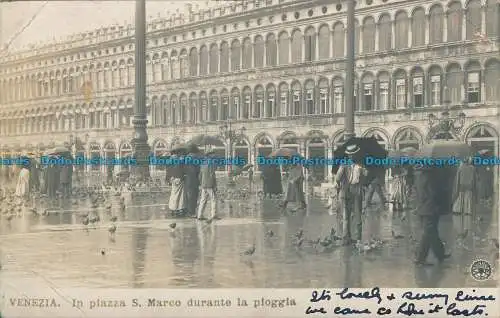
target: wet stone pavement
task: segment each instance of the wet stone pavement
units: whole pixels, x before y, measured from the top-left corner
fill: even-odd
[[[339,214],[329,213],[325,206],[325,199],[309,195],[306,211],[291,208],[284,212],[279,209],[277,200],[259,198],[258,189],[239,189],[231,200],[228,189],[224,191],[226,198],[219,203],[219,219],[210,224],[192,219],[173,219],[166,208],[168,193],[124,193],[105,192],[105,201],[95,206],[88,198],[78,194],[74,198],[56,203],[49,203],[42,199],[34,200],[35,212],[28,207],[17,209],[14,217],[10,217],[4,206],[0,220],[0,277],[33,276],[60,287],[107,287],[111,288],[142,287],[150,288],[217,287],[254,287],[299,288],[331,286],[372,287],[492,287],[497,285],[497,275],[495,271],[489,280],[478,282],[471,277],[469,269],[473,259],[484,259],[496,265],[494,244],[490,240],[498,237],[498,207],[483,207],[469,235],[464,241],[458,239],[457,221],[451,216],[444,217],[441,223],[441,236],[452,256],[442,267],[415,268],[412,262],[418,233],[416,218],[410,210],[403,216],[376,205],[367,210],[363,225],[365,240],[376,239],[376,248],[364,250],[332,244],[325,247],[311,241],[328,236],[332,228],[340,230]],[[99,221],[88,225],[83,224],[81,216],[90,212],[91,219],[99,215]],[[304,233],[303,245],[298,246],[295,234],[302,228]],[[256,248],[252,256],[244,254],[254,243]],[[109,230],[114,224],[117,231],[113,234]]]

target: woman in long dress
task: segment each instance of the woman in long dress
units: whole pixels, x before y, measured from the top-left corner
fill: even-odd
[[[392,183],[392,195],[393,211],[401,211],[407,207],[408,199],[407,193],[408,194],[406,182],[406,172],[404,168],[400,167],[391,167]]]
[[[183,165],[179,164],[174,164],[169,166],[167,172],[167,176],[169,179],[171,186],[171,192],[169,200],[169,209],[172,213],[176,215],[180,215],[184,213],[187,207],[187,202],[185,184],[185,171]],[[172,156],[171,159],[175,160],[180,158],[176,156]]]
[[[471,158],[468,158],[460,165],[456,173],[455,184],[453,194],[453,212],[457,220],[456,225],[460,233],[471,228],[472,222],[475,216],[478,193],[477,192],[477,176],[476,169],[472,164]]]
[[[27,199],[27,198],[29,194],[29,189],[30,173],[29,166],[25,165],[26,166],[22,166],[19,175],[17,183],[15,195],[20,198],[23,199]]]

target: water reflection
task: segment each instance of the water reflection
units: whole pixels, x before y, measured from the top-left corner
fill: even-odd
[[[92,211],[100,216],[101,222],[86,228],[81,221],[80,213],[51,213],[47,216],[36,216],[28,212],[10,222],[0,219],[1,245],[4,270],[36,271],[56,282],[70,286],[109,287],[307,287],[337,286],[364,287],[368,286],[397,287],[417,286],[422,287],[495,286],[496,281],[480,283],[474,281],[464,272],[475,258],[489,258],[491,251],[487,238],[498,236],[497,213],[482,213],[483,218],[474,228],[475,238],[469,251],[456,246],[456,235],[451,216],[442,218],[441,233],[453,255],[448,267],[415,268],[412,263],[415,244],[411,238],[418,238],[418,219],[409,211],[404,218],[389,211],[377,209],[368,210],[364,220],[365,240],[374,237],[388,241],[380,250],[365,254],[349,248],[336,247],[329,251],[322,251],[309,246],[295,247],[292,238],[302,228],[306,238],[311,240],[327,236],[331,228],[340,229],[339,214],[329,215],[324,206],[324,202],[314,197],[308,198],[308,210],[290,210],[284,214],[278,209],[276,200],[256,200],[256,195],[247,200],[227,201],[221,214],[223,219],[210,224],[189,219],[168,219],[168,215],[161,204],[166,203],[167,196],[155,198],[143,196],[129,199],[125,210],[119,208],[119,197],[106,199],[113,204],[111,209],[96,208]],[[113,238],[107,231],[112,214],[118,217],[116,234]],[[254,241],[256,248],[254,256],[241,255]],[[392,238],[392,231],[404,235],[405,239],[397,240]],[[169,225],[174,221],[178,225],[174,231]],[[71,205],[63,202],[62,207],[70,209]],[[274,232],[272,238],[265,233]],[[86,209],[81,203],[78,209]]]

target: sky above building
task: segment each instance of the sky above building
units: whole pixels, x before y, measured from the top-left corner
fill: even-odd
[[[17,50],[32,44],[43,42],[48,42],[54,39],[61,39],[72,34],[88,31],[115,24],[134,24],[135,1],[108,1],[27,1],[4,3],[0,3],[0,25],[1,35],[0,42],[3,46],[9,43],[9,49]],[[186,1],[182,0],[169,1],[165,0],[147,0],[147,16],[152,18],[160,16],[167,17],[177,12],[187,12],[186,5],[191,4],[196,12],[196,7],[200,8],[216,5],[215,1],[195,0]]]

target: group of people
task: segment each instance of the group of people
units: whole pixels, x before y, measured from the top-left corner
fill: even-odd
[[[174,215],[179,216],[195,217],[199,220],[208,219],[203,215],[208,204],[210,205],[210,213],[209,220],[217,218],[217,205],[218,201],[217,194],[216,166],[213,161],[207,160],[202,164],[182,164],[172,165],[167,168],[166,175],[166,180],[171,186],[171,191],[168,205],[169,209]],[[189,145],[185,152],[181,152],[176,154],[172,154],[171,158],[186,156],[194,158],[203,156],[209,159],[216,154],[210,151],[204,154],[194,145]]]
[[[39,155],[35,154],[31,154],[26,157],[25,163],[19,167],[20,168],[16,185],[16,189],[15,193],[17,197],[25,200],[29,198],[32,193],[38,192],[51,198],[56,198],[58,193],[61,193],[63,197],[69,197],[71,193],[73,178],[73,165],[63,165],[53,164],[43,165],[38,161]],[[64,156],[65,157],[72,156],[69,154],[53,154],[52,157]]]

